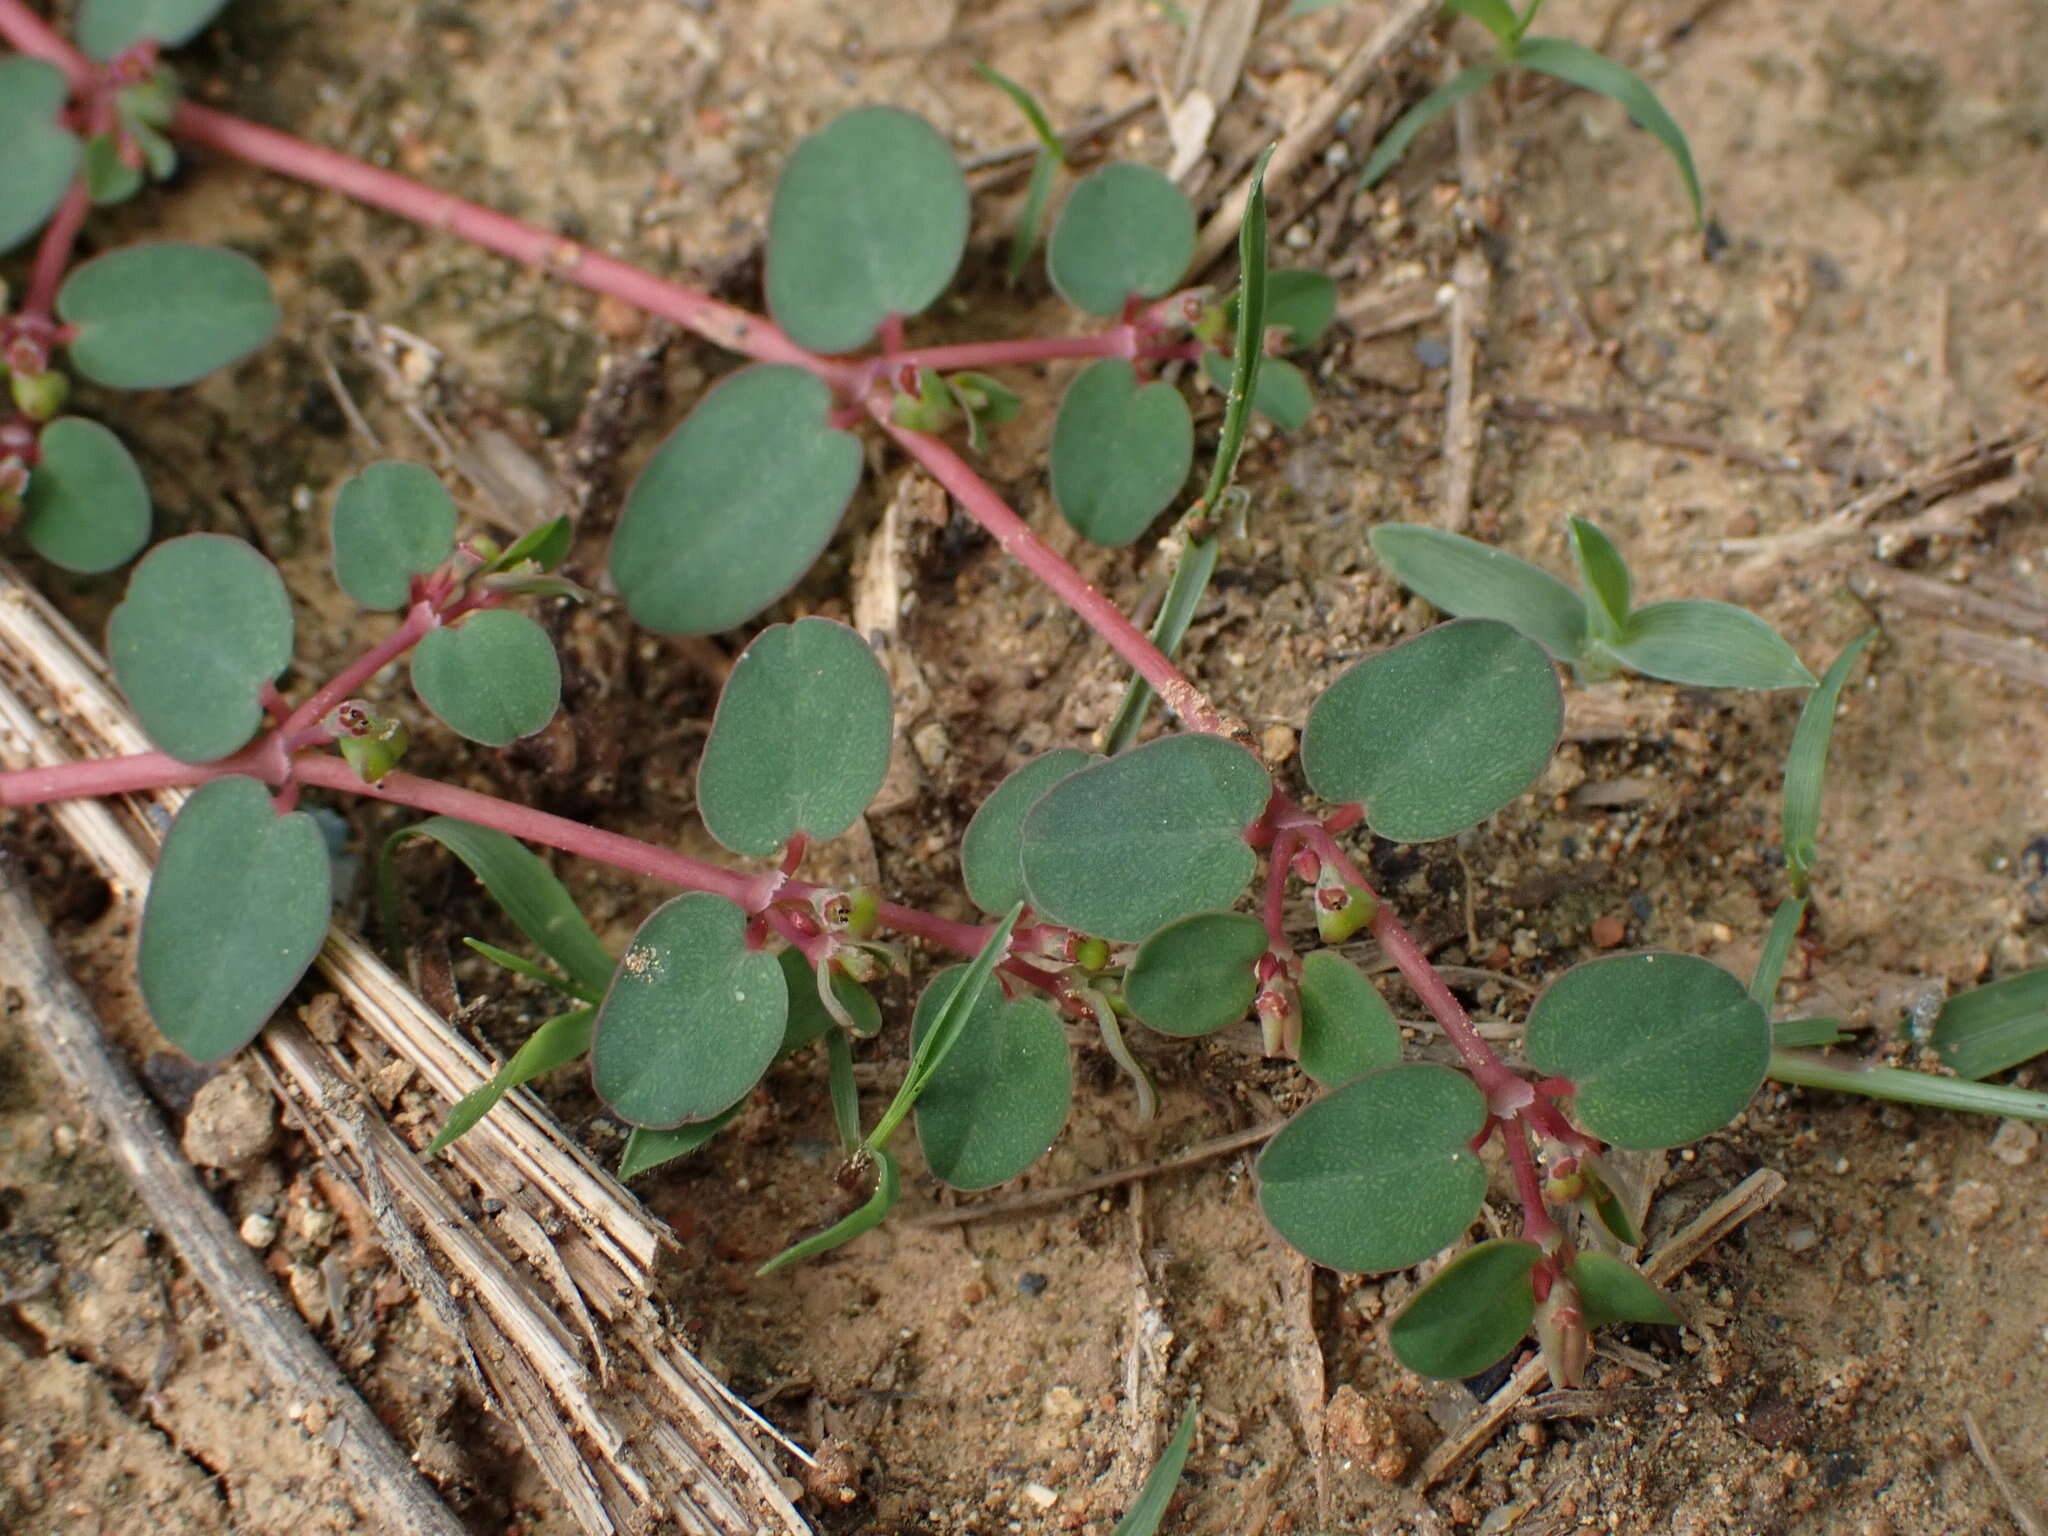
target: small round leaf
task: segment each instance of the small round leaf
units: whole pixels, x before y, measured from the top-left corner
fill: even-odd
[[[61,417],[44,426],[38,440],[39,460],[33,472],[25,501],[24,537],[42,558],[73,572],[94,574],[113,569],[134,556],[148,540],[152,517],[148,491],[139,468],[117,435],[98,423],[84,418]]]
[[[1610,1255],[1590,1250],[1578,1254],[1570,1275],[1580,1294],[1586,1326],[1589,1330],[1620,1322],[1674,1325],[1680,1321],[1663,1294],[1632,1266]]]
[[[848,112],[798,146],[781,172],[770,216],[765,275],[768,306],[777,323],[800,345],[824,353],[846,352],[867,343],[885,318],[918,314],[943,292],[958,266],[969,227],[969,192],[952,152],[940,134],[921,118],[894,107],[870,106]]]
[[[987,914],[1002,915],[1026,899],[1020,847],[1022,823],[1027,812],[1044,793],[1069,775],[1101,759],[1077,748],[1058,748],[1043,754],[1010,773],[975,813],[962,839],[960,854],[963,878],[972,901]]]
[[[1306,376],[1299,368],[1283,359],[1267,357],[1261,361],[1253,391],[1253,408],[1283,430],[1291,432],[1299,431],[1307,422],[1314,409],[1314,398]],[[1215,350],[1206,350],[1202,358],[1204,371],[1215,386],[1227,395],[1232,383],[1234,368],[1232,359]]]
[[[521,614],[499,609],[474,614],[456,625],[432,630],[415,650],[411,666],[412,685],[421,702],[459,735],[488,746],[503,747],[544,728],[553,718],[560,702],[561,672],[554,645],[537,623]]]
[[[1044,1155],[1064,1126],[1072,1097],[1071,1069],[1064,1027],[1055,1011],[1038,997],[1005,999],[997,986],[982,987],[973,1012],[917,1100],[915,1116],[918,1139],[932,1173],[957,1190],[982,1190],[1014,1178]],[[956,965],[936,975],[920,997],[913,1022],[913,1042],[923,1041],[969,969]]]
[[[1066,301],[1089,313],[1104,316],[1116,315],[1130,297],[1156,298],[1167,293],[1184,274],[1193,256],[1196,231],[1194,209],[1180,189],[1158,170],[1123,161],[1103,167],[1073,186],[1048,241],[1048,267],[1053,285]]]
[[[70,92],[64,73],[49,62],[18,55],[0,56],[0,144],[7,146],[0,156],[0,254],[8,251],[36,232],[60,204],[78,169],[83,153],[82,142],[59,121]]]
[[[1274,1136],[1257,1161],[1260,1206],[1279,1234],[1307,1257],[1337,1270],[1378,1273],[1419,1263],[1455,1241],[1477,1216],[1487,1186],[1484,1165],[1468,1144],[1486,1122],[1486,1100],[1468,1077],[1445,1066],[1407,1063],[1361,1077],[1307,1106]]]
[[[228,756],[251,739],[263,717],[260,693],[291,661],[294,627],[288,595],[276,569],[246,542],[220,535],[193,534],[160,544],[135,567],[124,599],[109,622],[108,653],[116,678],[148,735],[164,751],[186,762],[209,762]]]
[[[139,943],[139,973],[143,996],[159,1029],[176,1046],[199,1061],[220,1060],[251,1040],[307,970],[325,938],[332,898],[327,843],[313,816],[303,812],[277,815],[261,782],[236,775],[214,781],[194,791],[170,827],[146,898]]]
[[[1402,1040],[1391,1011],[1374,984],[1358,966],[1331,950],[1316,950],[1305,958],[1298,986],[1302,1012],[1299,1060],[1303,1070],[1320,1085],[1335,1086],[1400,1061]]]
[[[628,1124],[663,1129],[711,1119],[743,1097],[765,1073],[783,1042],[789,994],[776,956],[747,947],[745,914],[733,902],[697,891],[666,902],[642,923],[613,977],[597,1015],[592,1044],[592,1075],[596,1091]]]
[[[1416,1292],[1391,1325],[1388,1340],[1400,1361],[1418,1374],[1437,1379],[1466,1379],[1486,1371],[1523,1340],[1533,1322],[1536,1303],[1530,1273],[1543,1254],[1537,1243],[1494,1238],[1481,1243],[1449,1263]]]
[[[1187,404],[1175,387],[1159,380],[1139,388],[1130,362],[1106,358],[1092,364],[1076,377],[1064,396],[1054,426],[1050,450],[1050,479],[1055,502],[1070,525],[1093,542],[1115,548],[1131,543],[1177,497],[1193,461],[1193,425]]]
[[[1251,1007],[1259,985],[1253,968],[1267,950],[1267,935],[1259,917],[1234,912],[1205,912],[1178,919],[1152,935],[1140,947],[1126,977],[1126,1000],[1140,1020],[1161,1033],[1184,1037],[1205,1035],[1241,1020]]]
[[[76,42],[89,56],[104,63],[139,41],[153,40],[167,47],[178,47],[196,37],[223,7],[227,0],[82,0],[75,21]]]
[[[1228,908],[1243,891],[1257,865],[1244,834],[1263,811],[1272,791],[1268,772],[1248,750],[1216,736],[1185,734],[1160,738],[1067,777],[1044,795],[1025,816],[1021,838],[1022,869],[1031,904],[1042,916],[1078,931],[1121,942],[1137,942],[1188,912]]]
[[[1282,329],[1287,350],[1304,350],[1314,347],[1336,318],[1337,286],[1324,272],[1290,269],[1268,273],[1263,321],[1266,330]]]
[[[1602,958],[1575,966],[1547,987],[1532,1009],[1525,1037],[1525,1055],[1541,1073],[1568,1078],[1578,1086],[1571,1111],[1588,1132],[1618,1147],[1656,1150],[1690,1143],[1724,1126],[1742,1110],[1763,1080],[1771,1048],[1768,1018],[1737,978],[1707,960],[1685,954],[1654,952]]]
[[[1418,842],[1451,836],[1497,812],[1536,781],[1556,745],[1562,722],[1562,694],[1543,648],[1496,620],[1446,623],[1356,664],[1337,679],[1311,710],[1302,741],[1303,771],[1318,794],[1335,803],[1363,802],[1373,832],[1397,842]]]
[[[412,463],[390,461],[373,464],[343,485],[335,500],[330,524],[336,577],[343,590],[363,608],[388,611],[405,607],[410,597],[411,579],[436,569],[453,551],[458,510],[437,476]]]
[[[860,478],[863,460],[859,438],[827,424],[833,400],[827,384],[795,366],[759,366],[743,369],[715,387],[659,448],[627,498],[610,553],[610,574],[635,621],[666,634],[703,634],[731,628],[751,618],[790,589],[825,547]]]
[[[866,643],[849,627],[818,617],[764,629],[734,665],[720,698],[698,771],[698,807],[709,833],[734,853],[770,855],[798,833],[824,840],[845,831],[863,812],[886,776],[893,732],[893,710],[886,673]]]
[[[76,331],[66,345],[75,371],[103,386],[120,389],[164,388],[187,384],[242,359],[267,342],[279,326],[281,315],[263,271],[245,256],[212,246],[159,242],[116,250],[72,270],[59,292],[56,307],[61,318]]]

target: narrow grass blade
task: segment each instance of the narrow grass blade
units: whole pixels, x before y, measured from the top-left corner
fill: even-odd
[[[862,1144],[877,1157],[910,1112],[973,1014],[975,1004],[1007,948],[1011,933],[1024,910],[1021,901],[995,928],[968,968],[935,1025],[917,1043],[908,1073],[891,1104]]]
[[[1906,1069],[1865,1065],[1840,1058],[1795,1051],[1773,1050],[1768,1076],[1785,1083],[1931,1107],[2048,1123],[2048,1094],[2001,1085],[1975,1082]]]
[[[489,1081],[462,1098],[451,1110],[447,1119],[426,1150],[430,1157],[442,1151],[479,1122],[506,1094],[554,1068],[568,1064],[588,1052],[595,1009],[584,1006],[543,1023]]]
[[[1943,1062],[1965,1079],[1980,1079],[2048,1051],[2048,968],[2038,968],[2014,974],[1961,994],[1947,1002],[1934,1024],[1932,1043]]]
[[[594,988],[587,988],[560,974],[527,960],[523,957],[473,937],[465,936],[462,941],[466,947],[503,968],[584,1002],[595,1004],[602,999],[602,990]]]
[[[1817,838],[1826,761],[1839,699],[1853,666],[1877,632],[1873,629],[1864,631],[1841,652],[1803,706],[1786,762],[1782,811],[1782,844],[1794,893],[1803,895],[1817,854]]]
[[[896,1165],[885,1151],[873,1147],[871,1154],[875,1161],[878,1173],[876,1190],[861,1207],[826,1230],[793,1245],[755,1271],[758,1278],[833,1250],[880,1224],[900,1196],[900,1180]]]
[[[1198,1416],[1197,1403],[1190,1402],[1173,1437],[1160,1460],[1152,1469],[1131,1508],[1115,1528],[1113,1536],[1156,1536],[1184,1470]]]
[[[1850,1037],[1839,1029],[1842,1021],[1836,1017],[1807,1017],[1774,1022],[1772,1030],[1772,1042],[1775,1049],[1784,1050],[1819,1048],[1846,1042]]]
[[[1063,142],[1052,126],[1036,98],[1022,85],[984,62],[975,62],[973,68],[977,75],[1003,92],[1026,118],[1033,132],[1047,153],[1063,163],[1066,157]]]
[[[854,1076],[851,1042],[843,1030],[835,1028],[826,1037],[829,1067],[830,1094],[835,1124],[844,1151],[849,1157],[859,1148],[861,1141],[857,1085]]]
[[[1041,152],[1035,160],[1025,197],[1013,234],[1006,266],[1008,277],[1013,284],[1021,277],[1038,243],[1050,197],[1062,162],[1049,152]]]
[[[1361,173],[1360,187],[1369,191],[1401,157],[1413,141],[1430,123],[1491,82],[1500,69],[1498,63],[1490,61],[1466,69],[1432,92],[1400,118],[1375,147]]]
[[[1662,144],[1677,166],[1687,193],[1696,226],[1704,224],[1703,196],[1694,162],[1684,133],[1646,82],[1622,65],[1578,43],[1562,38],[1548,36],[1523,38],[1516,47],[1515,63],[1610,98],[1626,109],[1634,120]]]
[[[1803,897],[1793,897],[1780,904],[1774,915],[1749,989],[1751,997],[1768,1013],[1773,1006],[1783,969],[1804,917],[1807,904]]]
[[[1514,42],[1522,23],[1506,0],[1444,0],[1443,10],[1449,14],[1465,16],[1480,23],[1504,46]]]

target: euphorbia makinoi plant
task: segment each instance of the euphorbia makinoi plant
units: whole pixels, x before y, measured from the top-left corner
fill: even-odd
[[[1706,604],[1671,623],[1631,607],[1617,556],[1590,528],[1574,529],[1591,595],[1532,638],[1498,616],[1459,619],[1364,660],[1336,678],[1306,719],[1301,768],[1321,812],[1275,783],[1244,728],[1030,530],[937,433],[999,424],[1008,394],[984,369],[1085,359],[1055,425],[1051,473],[1061,512],[1089,537],[1127,543],[1180,495],[1194,455],[1187,403],[1149,370],[1204,358],[1231,333],[1223,445],[1183,529],[1190,553],[1214,537],[1268,346],[1309,342],[1329,308],[1316,279],[1267,280],[1262,201],[1250,202],[1234,299],[1174,291],[1188,264],[1193,219],[1168,183],[1139,167],[1108,166],[1075,187],[1047,242],[1053,285],[1108,325],[1086,335],[911,348],[903,324],[946,288],[966,241],[966,188],[937,135],[908,113],[862,108],[799,146],[777,192],[768,241],[769,322],[484,210],[238,120],[185,104],[170,130],[435,223],[657,311],[757,360],[716,387],[665,443],[629,497],[612,550],[612,577],[634,618],[664,633],[699,633],[744,623],[789,589],[830,536],[863,468],[857,423],[872,420],[1131,665],[1184,729],[1123,750],[1144,709],[1127,709],[1101,758],[1063,747],[1019,769],[982,806],[961,849],[969,895],[997,922],[963,924],[799,877],[809,845],[847,829],[881,784],[892,725],[887,683],[859,636],[820,618],[765,629],[733,667],[698,772],[698,807],[714,838],[765,867],[742,873],[400,769],[406,708],[381,697],[377,675],[408,654],[419,703],[465,737],[498,747],[545,726],[558,704],[559,671],[543,632],[506,601],[557,596],[570,530],[551,523],[504,549],[459,534],[453,505],[423,470],[375,465],[343,489],[332,514],[337,578],[360,605],[403,615],[383,642],[293,704],[276,687],[291,654],[291,612],[275,572],[249,547],[208,534],[172,541],[139,566],[108,640],[118,677],[160,753],[0,776],[0,804],[194,784],[170,833],[142,923],[142,985],[160,1026],[188,1052],[213,1060],[246,1042],[305,970],[328,918],[325,853],[296,800],[305,788],[369,796],[433,813],[420,829],[468,861],[556,970],[494,952],[573,1001],[449,1120],[445,1143],[511,1085],[588,1052],[596,1089],[634,1130],[628,1172],[702,1144],[779,1056],[823,1038],[849,1175],[874,1185],[862,1209],[775,1262],[819,1253],[881,1220],[898,1191],[888,1141],[912,1114],[932,1171],[963,1189],[999,1183],[1035,1161],[1064,1123],[1071,1087],[1062,1016],[1095,1022],[1109,1050],[1146,1089],[1125,1026],[1194,1037],[1255,1014],[1268,1047],[1330,1087],[1275,1137],[1260,1160],[1262,1209],[1309,1256],[1354,1271],[1406,1267],[1454,1244],[1474,1221],[1489,1179],[1480,1152],[1497,1142],[1522,1209],[1521,1236],[1481,1245],[1441,1272],[1394,1325],[1401,1358],[1437,1375],[1482,1369],[1536,1324],[1559,1378],[1571,1380],[1599,1321],[1668,1318],[1663,1301],[1609,1249],[1634,1240],[1602,1150],[1684,1143],[1727,1123],[1762,1080],[1773,1042],[1763,1002],[1718,966],[1671,952],[1610,957],[1568,971],[1539,998],[1523,1042],[1531,1073],[1503,1062],[1340,841],[1359,826],[1404,843],[1453,836],[1512,802],[1539,776],[1557,740],[1562,700],[1552,657],[1755,686],[1806,686],[1812,678],[1767,626]],[[881,1023],[866,981],[904,961],[882,936],[913,937],[973,958],[925,985],[903,1089],[864,1132],[851,1068],[854,1043]],[[681,888],[611,957],[522,839],[598,859]],[[1293,890],[1308,891],[1325,944],[1370,933],[1455,1046],[1462,1068],[1409,1062],[1376,983],[1332,948],[1299,953],[1284,916]],[[92,88],[99,75],[11,0],[0,0],[0,28]],[[1170,595],[1156,632],[1170,649],[1189,604]],[[1744,675],[1700,678],[1733,644]],[[1556,1218],[1574,1204],[1592,1213],[1580,1239]],[[1257,913],[1232,910],[1257,880]]]

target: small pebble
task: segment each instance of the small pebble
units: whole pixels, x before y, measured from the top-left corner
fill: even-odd
[[[252,1213],[243,1220],[239,1229],[239,1237],[249,1247],[260,1250],[268,1247],[277,1237],[279,1226],[274,1217],[261,1213]]]
[[[1803,1225],[1792,1229],[1786,1235],[1784,1241],[1785,1246],[1788,1251],[1795,1254],[1807,1252],[1817,1246],[1819,1239],[1814,1227]]]
[[[1619,917],[1608,915],[1596,919],[1592,925],[1591,936],[1595,946],[1602,949],[1613,949],[1622,944],[1626,937],[1626,924]]]
[[[1950,1200],[1951,1210],[1959,1227],[1966,1232],[1979,1230],[1990,1222],[2000,1208],[2001,1198],[1997,1188],[1979,1181],[1971,1180],[1958,1184]]]
[[[2009,1118],[2001,1122],[1989,1145],[1992,1155],[2009,1166],[2018,1167],[2024,1166],[2032,1160],[2041,1136],[2034,1125]]]
[[[1425,337],[1416,341],[1413,350],[1415,358],[1425,367],[1433,369],[1447,366],[1449,359],[1449,348],[1443,340],[1432,337]]]
[[[1041,1512],[1049,1510],[1058,1502],[1059,1494],[1056,1490],[1038,1482],[1026,1482],[1021,1491],[1025,1499]]]
[[[1018,1277],[1017,1286],[1019,1292],[1028,1297],[1037,1297],[1046,1290],[1049,1282],[1044,1274],[1037,1272],[1025,1272]]]

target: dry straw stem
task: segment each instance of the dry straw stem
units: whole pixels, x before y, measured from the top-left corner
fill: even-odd
[[[334,1040],[322,1043],[293,1028],[270,1029],[257,1042],[276,1078],[294,1086],[294,1106],[385,1228],[395,1258],[411,1250],[429,1255],[442,1283],[413,1282],[454,1298],[460,1332],[486,1366],[490,1388],[583,1531],[599,1536],[638,1529],[658,1510],[694,1536],[809,1536],[757,1437],[763,1426],[676,1338],[652,1302],[653,1266],[667,1234],[633,1196],[587,1159],[529,1094],[513,1094],[453,1148],[452,1162],[486,1209],[498,1211],[494,1231],[472,1221],[389,1128],[357,1080],[396,1057],[450,1103],[488,1079],[490,1066],[351,935],[331,931],[317,968],[347,1004]],[[0,765],[15,768],[136,752],[148,746],[87,643],[10,568],[0,563]],[[134,911],[146,886],[163,813],[176,809],[181,792],[115,801],[64,801],[48,812]]]
[[[0,974],[9,978],[10,1001],[69,1087],[102,1126],[109,1151],[228,1325],[284,1400],[325,1410],[321,1437],[328,1443],[365,1519],[399,1536],[460,1536],[465,1531],[275,1288],[275,1284],[204,1189],[126,1065],[113,1054],[92,1008],[73,982],[23,890],[18,871],[0,864]]]

